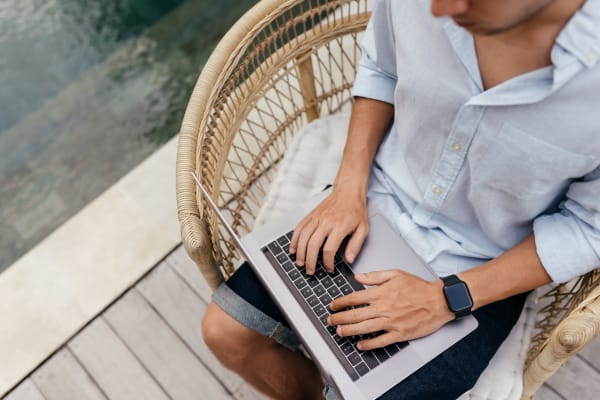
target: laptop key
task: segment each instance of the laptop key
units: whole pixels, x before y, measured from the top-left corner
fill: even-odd
[[[326,309],[320,304],[319,305],[313,308],[313,312],[314,311],[316,315],[320,317],[322,315],[326,313]]]
[[[327,321],[329,314],[326,313],[321,316],[320,315],[320,319],[321,323],[325,326],[329,326],[328,325]]]
[[[324,278],[328,275],[325,269],[321,268],[317,268],[315,274],[316,275],[319,280],[320,278],[320,280]]]
[[[379,361],[381,363],[382,363],[388,359],[389,359],[389,356],[385,350],[386,349],[380,348],[372,350],[375,355]]]
[[[371,369],[375,368],[379,363],[379,362],[375,356],[371,351],[369,351],[361,353],[362,358],[368,366]]]
[[[320,284],[313,288],[313,289],[316,295],[320,297],[321,296],[324,294],[325,294],[325,290],[322,285],[321,286]]]
[[[304,298],[308,298],[309,297],[312,295],[312,291],[309,286],[304,286],[306,287],[302,288],[301,293]]]
[[[290,242],[293,235],[293,231],[291,231],[287,233],[286,236],[287,237]]]
[[[354,353],[355,347],[349,342],[345,342],[340,346],[342,351],[347,355],[351,354],[353,351]]]
[[[344,337],[340,336],[336,334],[334,337],[334,339],[338,345],[341,345],[347,342],[347,339]]]
[[[305,278],[300,277],[294,281],[294,285],[299,289],[301,289],[308,285],[304,279]]]
[[[267,246],[271,253],[276,256],[280,253],[282,252],[282,250],[279,245],[275,242],[272,242]]]
[[[333,298],[336,298],[340,296],[341,294],[340,290],[335,286],[333,286],[329,288],[328,287],[327,291],[329,295]]]
[[[332,286],[333,284],[332,278],[326,277],[325,278],[321,280],[321,282],[325,288],[328,288]]]
[[[401,350],[409,345],[409,342],[407,341],[403,341],[405,342],[398,342],[395,344],[398,349]]]
[[[294,269],[297,268],[291,262],[287,261],[282,264],[282,268],[287,272],[289,272]]]
[[[288,261],[289,259],[289,258],[286,253],[282,252],[276,256],[278,262],[281,264],[282,264]]]
[[[351,294],[354,290],[347,284],[340,288],[341,292],[345,295]]]
[[[313,275],[314,276],[310,276],[306,279],[309,285],[314,288],[315,287],[318,285],[319,285],[319,280]]]
[[[370,371],[367,365],[363,362],[363,363],[358,364],[355,368],[357,372],[360,376],[363,376]]]
[[[399,352],[401,350],[395,345],[397,344],[392,344],[385,347],[385,348],[389,355],[392,356]]]
[[[316,306],[319,305],[319,301],[317,297],[313,295],[307,299],[308,304],[312,307],[311,308]]]
[[[334,277],[333,281],[336,285],[340,287],[346,284],[346,280],[344,278],[340,273],[338,276]]]
[[[289,241],[285,235],[277,239],[277,243],[281,246],[283,247],[285,244],[289,243]]]
[[[356,352],[354,352],[347,357],[349,361],[350,361],[352,365],[356,365],[363,361],[362,360],[361,356]]]
[[[294,281],[300,277],[301,277],[301,274],[298,269],[294,269],[288,273],[288,275],[292,281]]]
[[[327,294],[325,294],[319,298],[322,304],[326,307],[330,306],[328,305],[332,302],[332,298]]]

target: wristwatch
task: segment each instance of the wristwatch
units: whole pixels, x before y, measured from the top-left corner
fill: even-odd
[[[471,309],[473,305],[473,301],[470,292],[466,283],[458,278],[456,275],[450,275],[445,277],[441,278],[444,284],[443,292],[449,309],[452,311],[457,319],[471,314]]]

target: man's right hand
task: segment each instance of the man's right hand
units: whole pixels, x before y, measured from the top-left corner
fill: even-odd
[[[348,263],[352,263],[360,250],[368,232],[368,212],[366,202],[366,194],[348,181],[343,184],[333,186],[332,193],[316,207],[297,225],[291,240],[290,253],[295,254],[297,266],[306,266],[306,273],[313,275],[321,247],[323,254],[323,264],[328,271],[332,272],[334,267],[334,257],[345,237],[351,235],[345,251],[344,258]]]

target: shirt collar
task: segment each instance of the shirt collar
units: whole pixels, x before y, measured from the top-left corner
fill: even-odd
[[[496,87],[484,92],[476,57],[472,34],[460,27],[451,18],[446,17],[443,25],[450,42],[470,77],[476,93],[468,103],[482,105],[494,105],[521,104],[538,102],[560,88],[586,67],[591,69],[600,59],[600,0],[587,0],[584,4],[567,23],[557,38],[551,54],[553,66],[543,68],[512,79]]]
[[[568,63],[568,55],[573,56],[588,68],[594,67],[600,59],[600,0],[587,0],[584,4],[573,16],[560,33],[556,40],[556,45],[552,53],[552,60],[555,65],[559,67]]]

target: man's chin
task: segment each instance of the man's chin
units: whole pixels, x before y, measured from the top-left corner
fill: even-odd
[[[499,34],[508,31],[511,27],[505,27],[501,28],[495,27],[490,27],[479,24],[478,23],[461,21],[454,21],[457,25],[471,33],[471,34],[476,35],[489,36]]]

